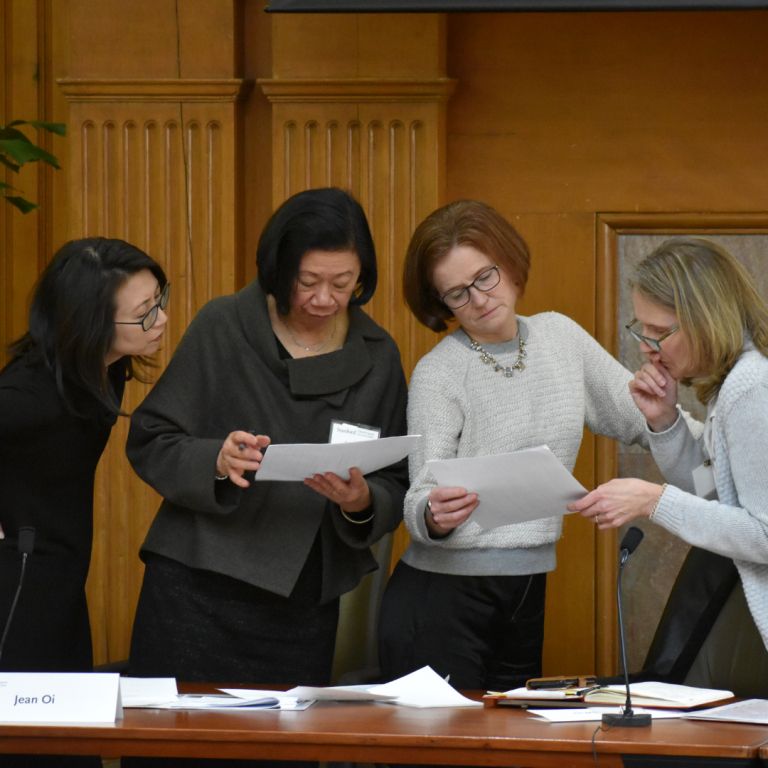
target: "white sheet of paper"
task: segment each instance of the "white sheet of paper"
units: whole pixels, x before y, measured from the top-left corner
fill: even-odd
[[[386,703],[421,708],[446,707],[483,707],[482,702],[472,700],[462,695],[451,686],[429,667],[425,666],[419,670],[386,684],[375,686],[371,689],[377,693],[397,697],[392,701]]]
[[[226,689],[220,688],[219,690],[232,696],[245,699],[253,699],[261,697],[273,696],[279,700],[281,710],[303,710],[308,708],[314,701],[301,701],[296,697],[280,691],[273,691],[258,689]]]
[[[470,519],[486,529],[527,521],[569,514],[566,505],[585,496],[588,492],[562,464],[546,445],[531,449],[488,456],[427,461],[427,465],[439,484],[444,487],[463,487],[469,492],[478,494],[479,504]]]
[[[416,446],[420,439],[420,435],[408,435],[347,443],[301,444],[273,444],[268,447],[256,476],[256,481],[301,481],[316,474],[332,472],[344,480],[350,480],[349,469],[355,466],[365,475],[391,465],[407,456]]]
[[[120,677],[120,689],[123,706],[136,708],[147,707],[157,704],[176,701],[178,694],[177,684],[175,678],[144,678]]]
[[[617,707],[590,707],[584,708],[527,710],[528,714],[532,714],[554,723],[575,722],[601,721],[604,713],[617,714]],[[652,710],[633,707],[633,712],[639,714],[650,714],[653,719],[669,719],[682,717],[682,712],[670,710]]]
[[[123,717],[123,708],[121,703],[119,677],[118,673],[16,673],[0,672],[0,723],[114,723],[116,719]]]
[[[768,725],[768,701],[761,699],[749,699],[738,702],[709,709],[686,713],[683,717],[687,719],[695,719]]]
[[[153,708],[168,709],[201,710],[241,710],[250,711],[275,710],[280,709],[279,701],[274,696],[260,697],[253,699],[246,699],[227,695],[223,694],[180,694],[175,701],[171,702],[153,705]]]
[[[388,701],[394,699],[394,696],[373,692],[380,686],[372,685],[360,685],[358,686],[343,686],[321,687],[299,686],[285,692],[301,700],[360,701]]]

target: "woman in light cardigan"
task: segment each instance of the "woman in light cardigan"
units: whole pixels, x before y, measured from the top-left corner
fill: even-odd
[[[652,453],[668,483],[662,486],[637,479],[614,479],[571,506],[606,530],[645,516],[693,545],[733,558],[739,571],[747,603],[764,642],[768,647],[768,308],[744,268],[724,249],[704,239],[680,237],[665,242],[638,265],[633,282],[635,318],[627,327],[639,342],[648,361],[629,384],[633,399],[646,419]],[[693,384],[699,400],[708,407],[704,436],[695,439],[677,407],[677,383]]]
[[[481,500],[469,489],[438,486],[427,465],[427,460],[490,455],[547,445],[569,471],[573,470],[585,427],[626,443],[645,441],[643,419],[634,407],[627,386],[632,376],[583,329],[567,317],[552,312],[526,317],[516,316],[515,303],[525,290],[530,262],[528,247],[513,227],[497,212],[481,202],[464,200],[434,211],[415,231],[406,256],[404,287],[406,300],[419,321],[436,331],[446,330],[446,320],[454,316],[461,325],[419,362],[411,379],[408,402],[408,432],[424,436],[418,449],[410,457],[410,488],[405,501],[404,519],[413,540],[390,579],[381,610],[379,644],[383,677],[392,679],[428,664],[457,688],[507,690],[541,674],[546,575],[556,565],[555,546],[561,534],[562,517],[556,516],[484,530],[472,517]]]

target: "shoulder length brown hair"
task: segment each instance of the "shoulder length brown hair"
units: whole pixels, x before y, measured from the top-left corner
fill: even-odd
[[[432,282],[435,266],[456,246],[471,246],[492,258],[498,266],[518,287],[518,296],[523,297],[530,267],[530,255],[526,243],[513,226],[488,204],[472,200],[460,200],[438,209],[428,216],[415,230],[406,253],[403,281],[404,298],[416,318],[436,333],[447,329],[446,321],[455,315],[441,300]]]
[[[697,237],[677,237],[666,241],[638,264],[631,280],[632,286],[651,301],[677,313],[680,330],[687,340],[693,365],[701,372],[697,377],[681,380],[684,385],[693,385],[700,403],[707,404],[716,396],[743,349],[745,334],[753,338],[756,348],[768,358],[768,308],[758,292],[749,274],[733,256],[716,243]]]

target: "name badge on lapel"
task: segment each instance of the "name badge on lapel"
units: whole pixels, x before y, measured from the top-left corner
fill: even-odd
[[[712,500],[717,498],[716,484],[715,479],[713,462],[708,460],[692,471],[696,495],[702,498]]]
[[[356,424],[332,419],[329,437],[329,443],[341,443],[365,441],[377,439],[380,437],[381,429],[376,427],[362,424]]]

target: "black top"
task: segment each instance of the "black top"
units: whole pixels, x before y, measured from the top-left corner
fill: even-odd
[[[53,374],[43,363],[27,356],[13,360],[0,374],[0,521],[6,536],[0,543],[0,626],[4,628],[19,579],[22,558],[17,549],[18,528],[31,525],[35,530],[34,552],[28,558],[24,585],[0,663],[0,670],[49,671],[90,670],[92,666],[89,624],[84,590],[90,561],[93,533],[93,494],[95,471],[117,417],[82,389],[70,388],[71,399],[80,416],[67,409],[56,386]],[[124,360],[110,367],[110,380],[120,402],[125,384]]]
[[[164,374],[133,416],[127,447],[128,456],[139,475],[165,497],[142,548],[194,567],[212,570],[288,597],[319,531],[321,537],[323,570],[322,601],[328,601],[351,589],[376,565],[368,547],[401,522],[407,478],[406,461],[367,476],[373,502],[374,520],[363,525],[347,522],[336,505],[300,482],[252,482],[248,490],[214,478],[216,459],[226,436],[234,430],[252,430],[269,436],[274,443],[327,443],[332,418],[381,427],[381,437],[406,434],[406,385],[397,347],[392,338],[358,307],[351,307],[349,328],[343,349],[314,357],[281,359],[272,329],[265,296],[256,281],[238,293],[210,301],[193,320]]]

